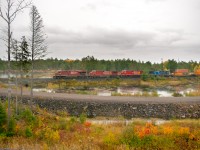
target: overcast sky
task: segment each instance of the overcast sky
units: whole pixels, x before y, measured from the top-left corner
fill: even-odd
[[[55,0],[33,0],[44,21],[45,31],[48,36],[48,57],[55,57],[63,59],[69,58],[72,59],[79,59],[88,55],[92,55],[96,58],[103,59],[117,59],[128,58],[136,60],[140,60],[158,62],[163,58],[163,60],[171,59],[187,61],[192,60],[200,61],[200,0]],[[28,9],[22,14],[18,15],[13,25],[14,35],[17,39],[18,38],[24,35],[28,35],[30,22],[29,17],[29,11]],[[0,42],[0,58],[6,58],[5,48],[2,42]],[[0,20],[0,27],[4,28],[3,20]]]

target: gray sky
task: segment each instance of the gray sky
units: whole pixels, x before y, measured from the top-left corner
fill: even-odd
[[[193,60],[200,61],[200,32],[199,28],[200,24],[200,0],[55,0],[33,0],[43,19],[45,27],[45,30],[48,36],[48,49],[49,53],[48,57],[55,57],[63,59],[69,58],[74,59],[78,58],[79,59],[88,55],[92,55],[96,58],[103,59],[111,59],[128,58],[136,60],[149,60],[155,62],[160,62],[162,57],[165,60],[169,59],[182,60],[186,61]],[[24,11],[24,13],[19,15],[13,25],[14,34],[17,39],[24,35],[28,35],[29,29],[29,11],[28,9]],[[5,48],[0,41],[0,58],[6,58]],[[2,29],[3,25],[2,20],[0,20],[0,26]]]

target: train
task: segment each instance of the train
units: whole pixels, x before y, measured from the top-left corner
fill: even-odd
[[[135,78],[140,77],[143,73],[143,71],[130,70],[114,71],[95,70],[93,70],[88,73],[86,72],[88,71],[82,70],[59,70],[61,71],[57,71],[53,77],[55,79],[73,78],[115,78],[119,77],[124,78],[122,77],[126,78],[130,78],[134,77]]]
[[[79,78],[83,79],[102,78],[140,78],[143,74],[144,72],[141,70],[131,70],[113,71],[97,70],[93,70],[89,72],[88,72],[85,70],[60,70],[55,73],[53,77],[55,79],[70,79]],[[169,72],[171,71],[149,71],[148,75],[154,76],[173,77],[177,77],[194,76],[200,76],[200,69],[197,69],[194,73],[190,73],[188,69],[177,69],[172,73]]]

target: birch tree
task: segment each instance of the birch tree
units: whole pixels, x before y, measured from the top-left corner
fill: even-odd
[[[30,38],[31,46],[31,80],[31,101],[32,103],[33,95],[33,78],[34,62],[36,59],[40,59],[46,56],[47,54],[47,45],[45,41],[47,37],[44,31],[43,20],[40,15],[36,7],[37,6],[32,6],[30,13],[31,21],[31,28],[30,26],[31,34],[31,40]]]
[[[12,34],[11,27],[13,22],[16,18],[17,15],[24,9],[31,5],[31,1],[21,0],[3,0],[3,4],[1,0],[0,1],[0,17],[6,24],[7,29],[6,30],[6,34],[7,34],[5,39],[3,40],[6,42],[8,58],[8,79],[9,83],[8,92],[8,127],[9,125],[11,112],[10,111],[11,93],[11,80],[10,75],[11,65],[10,60],[11,62],[11,42]]]

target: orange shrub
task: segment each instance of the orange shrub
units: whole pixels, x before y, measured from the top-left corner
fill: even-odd
[[[142,138],[146,135],[150,135],[151,134],[156,135],[158,132],[158,128],[154,125],[151,123],[146,123],[145,127],[138,127],[136,128],[136,132],[140,138]]]
[[[180,127],[180,130],[179,128],[178,133],[182,135],[183,134],[190,134],[190,131],[188,127]]]
[[[173,133],[173,128],[169,126],[165,127],[163,127],[163,131],[164,135],[169,135]]]

